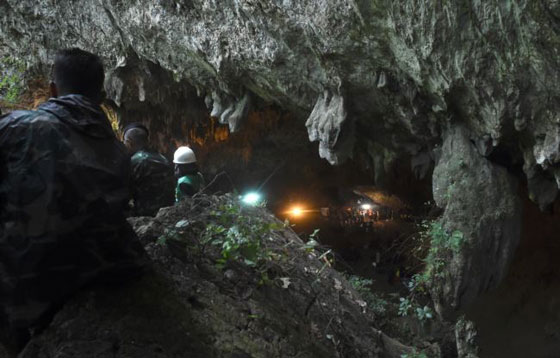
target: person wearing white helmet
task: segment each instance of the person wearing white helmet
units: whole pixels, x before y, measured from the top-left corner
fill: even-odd
[[[204,185],[204,178],[199,171],[195,154],[192,149],[186,146],[180,146],[175,152],[173,162],[175,165],[175,175],[177,179],[176,194],[176,203],[186,197],[191,197],[202,189]]]

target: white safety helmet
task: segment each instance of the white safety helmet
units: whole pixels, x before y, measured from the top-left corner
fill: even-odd
[[[192,149],[186,146],[181,146],[175,151],[174,156],[173,163],[178,164],[187,164],[194,163],[196,162],[196,158],[195,154],[192,150]]]

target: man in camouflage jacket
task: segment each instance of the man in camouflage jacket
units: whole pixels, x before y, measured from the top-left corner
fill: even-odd
[[[17,352],[28,340],[30,331],[39,330],[47,324],[55,311],[72,293],[90,283],[128,279],[139,274],[147,264],[146,256],[135,234],[126,221],[124,213],[129,197],[128,181],[129,159],[124,146],[116,139],[109,122],[100,107],[103,78],[103,66],[97,56],[78,49],[59,51],[54,64],[54,83],[50,85],[53,97],[34,111],[17,111],[0,118],[0,337],[5,345]]]
[[[133,203],[133,215],[138,216],[155,216],[160,207],[172,206],[174,203],[174,187],[175,183],[173,169],[169,161],[161,154],[153,150],[149,149],[148,142],[149,132],[147,128],[139,123],[133,123],[124,128],[124,142],[132,155],[131,160],[131,183]]]

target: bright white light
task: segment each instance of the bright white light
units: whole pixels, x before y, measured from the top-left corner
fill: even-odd
[[[241,199],[243,203],[250,205],[256,205],[261,199],[261,195],[255,192],[251,192],[246,194]]]
[[[372,205],[370,204],[362,204],[361,207],[361,209],[365,210],[369,210],[372,209]]]

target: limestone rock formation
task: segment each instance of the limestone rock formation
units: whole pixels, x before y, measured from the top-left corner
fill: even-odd
[[[518,188],[517,181],[507,170],[489,161],[478,153],[474,144],[469,140],[468,131],[460,126],[454,126],[446,133],[439,160],[433,173],[433,186],[434,198],[438,206],[444,208],[443,221],[445,230],[460,232],[464,240],[461,250],[455,252],[446,264],[446,274],[436,279],[433,295],[437,310],[444,315],[447,307],[459,308],[471,302],[482,293],[497,286],[504,279],[509,264],[520,238],[521,216],[521,201],[516,195]]]
[[[319,150],[319,154],[321,158],[325,158],[332,164],[338,164],[346,160],[348,155],[352,154],[352,149],[354,138],[353,127],[352,123],[347,124],[347,114],[344,105],[344,100],[342,96],[325,93],[317,101],[306,123],[310,141],[320,141]]]
[[[457,353],[458,358],[479,358],[479,349],[477,343],[477,336],[478,334],[473,322],[467,320],[463,317],[461,317],[456,324],[455,328],[455,332],[457,344]]]
[[[443,134],[451,123],[464,126],[475,146],[462,152],[473,167],[452,168],[445,164],[438,165],[437,176],[440,183],[446,171],[471,195],[481,194],[459,181],[464,177],[497,202],[484,201],[472,216],[458,214],[459,199],[468,197],[459,193],[448,203],[438,196],[451,226],[459,222],[474,245],[472,251],[466,251],[455,274],[474,276],[446,287],[454,294],[453,307],[500,280],[518,239],[518,227],[509,223],[517,214],[516,194],[505,168],[519,177],[526,176],[530,196],[544,209],[557,197],[560,180],[560,38],[559,31],[560,3],[556,0],[365,1],[361,0],[183,0],[154,2],[149,0],[50,0],[46,1],[2,0],[0,4],[0,56],[10,55],[24,60],[29,68],[45,73],[56,49],[75,45],[102,54],[107,64],[106,91],[124,117],[150,121],[152,129],[160,129],[169,136],[183,132],[186,120],[206,120],[204,104],[234,131],[238,129],[249,106],[270,103],[301,116],[303,126],[306,117],[311,140],[318,140],[320,155],[335,164],[351,156],[376,169],[375,178],[387,181],[386,165],[397,158],[416,158],[413,163],[419,176],[426,175],[434,150],[444,139]],[[481,273],[477,269],[484,249],[494,249],[483,256],[496,259],[494,267]],[[444,164],[458,154],[442,152]],[[482,220],[471,224],[466,220]]]

